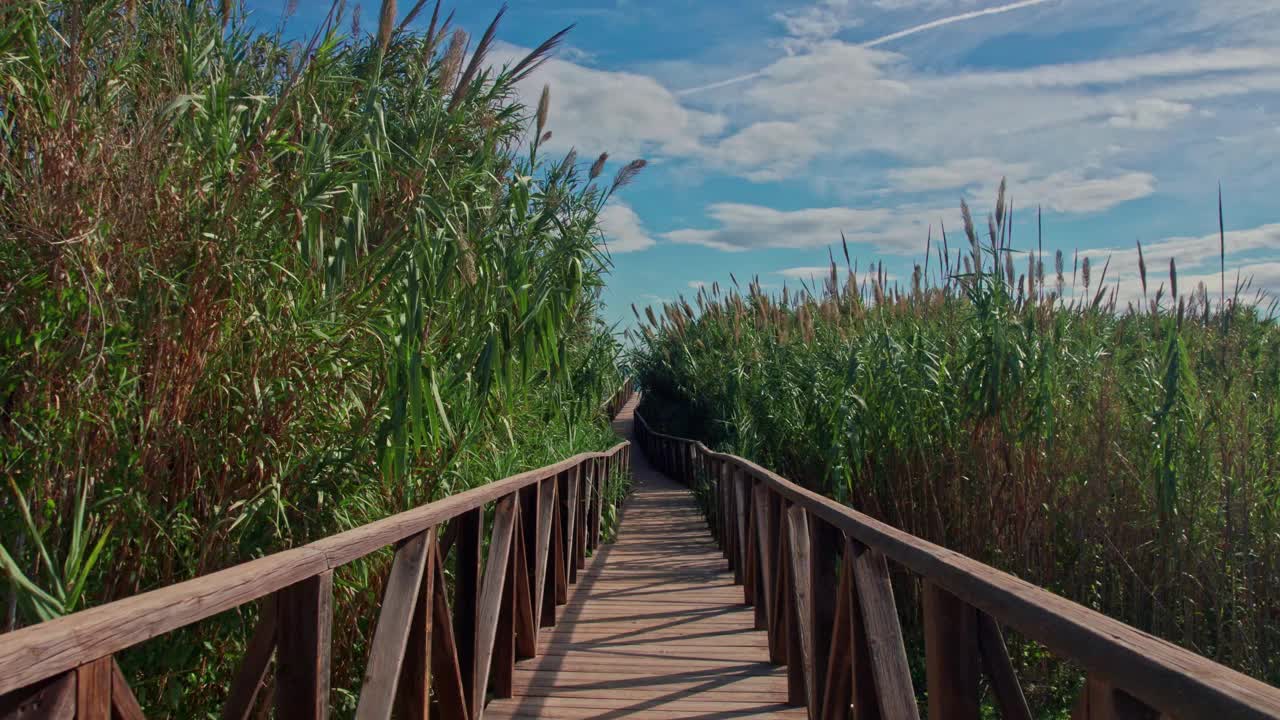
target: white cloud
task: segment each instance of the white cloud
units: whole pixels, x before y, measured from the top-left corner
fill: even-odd
[[[687,156],[696,153],[705,139],[722,133],[728,123],[724,116],[683,106],[672,92],[652,77],[635,73],[599,70],[552,58],[518,88],[528,106],[535,105],[544,83],[552,87],[548,128],[554,133],[548,149],[562,152],[573,146],[589,156],[606,151],[619,158],[654,155]],[[523,55],[522,49],[505,46],[494,52],[495,63],[509,62]]]
[[[860,209],[832,207],[782,211],[758,205],[731,203],[717,203],[708,207],[706,214],[719,225],[713,229],[681,229],[663,234],[663,238],[672,242],[700,245],[730,252],[764,248],[810,248],[827,246],[840,242],[842,232],[851,245],[866,244],[886,253],[909,254],[923,250],[929,225],[944,218],[949,222],[957,222],[958,211],[907,207]]]
[[[811,46],[816,43],[833,38],[843,30],[861,25],[863,21],[854,15],[850,0],[822,0],[806,7],[778,12],[772,18],[783,25],[787,35],[779,44],[790,53],[795,53]]]
[[[781,211],[757,205],[730,203],[719,203],[708,207],[708,215],[720,225],[714,230],[683,229],[667,233],[663,237],[674,242],[702,245],[728,251],[736,251],[759,248],[796,248],[824,246],[838,240],[841,232],[851,228],[862,230],[882,225],[890,218],[887,210],[859,210],[843,208],[816,208],[793,211]]]
[[[776,274],[795,279],[826,278],[830,273],[830,265],[824,266],[805,266],[786,268],[774,272]]]
[[[989,201],[994,198],[1001,179],[1007,179],[1011,194],[1054,211],[1066,213],[1086,213],[1102,211],[1129,201],[1150,195],[1155,191],[1156,181],[1152,174],[1140,172],[1104,172],[1097,169],[1078,168],[1041,175],[1034,173],[1031,163],[1010,163],[988,158],[977,157],[954,160],[943,164],[890,170],[888,174],[891,187],[903,192],[922,192],[969,188],[968,198],[981,202]]]
[[[702,288],[708,285],[707,281],[696,280],[690,281],[686,284],[690,289],[697,290]]]
[[[742,101],[758,112],[789,117],[831,113],[844,114],[853,108],[869,105],[884,105],[907,94],[909,89],[906,83],[889,78],[885,69],[904,59],[893,53],[869,49],[838,41],[827,41],[816,46],[808,53],[783,58],[762,69],[748,88],[741,93]]]
[[[617,200],[611,200],[601,212],[599,219],[606,246],[611,254],[628,253],[647,249],[655,244],[637,213],[628,205]]]
[[[1043,177],[1011,185],[1012,189],[1022,198],[1051,210],[1064,213],[1085,213],[1100,212],[1130,201],[1148,196],[1155,192],[1156,180],[1151,174],[1142,172],[1125,172],[1117,175],[1101,176],[1079,170],[1058,171]],[[993,185],[986,197],[995,197]]]
[[[1220,251],[1220,239],[1217,232],[1200,236],[1172,237],[1149,243],[1144,243],[1142,251],[1149,272],[1162,272],[1167,270],[1170,258],[1174,259],[1182,270],[1195,270],[1210,262],[1216,266]],[[1224,246],[1229,265],[1231,256],[1252,251],[1265,250],[1280,253],[1280,223],[1263,225],[1248,229],[1225,232]],[[1100,248],[1080,251],[1093,257],[1111,257],[1113,266],[1124,272],[1138,273],[1138,251],[1135,247]]]
[[[1117,108],[1117,113],[1107,120],[1112,127],[1152,130],[1164,129],[1193,110],[1193,106],[1185,103],[1173,102],[1159,98],[1143,98],[1127,103],[1122,103]]]
[[[946,76],[938,81],[965,87],[1070,88],[1094,85],[1117,85],[1164,78],[1184,76],[1202,76],[1214,73],[1238,72],[1280,68],[1280,48],[1225,48],[1208,51],[1181,50],[1094,61],[1040,66],[1015,71],[966,73]]]
[[[1004,177],[1025,177],[1032,167],[1027,163],[1012,163],[984,157],[954,159],[940,165],[895,169],[888,172],[890,183],[896,189],[908,192],[933,191],[967,187],[978,184],[988,185]]]
[[[780,121],[754,123],[724,139],[704,152],[704,157],[714,165],[755,181],[778,180],[798,172],[823,150],[823,146],[812,131],[799,123]]]

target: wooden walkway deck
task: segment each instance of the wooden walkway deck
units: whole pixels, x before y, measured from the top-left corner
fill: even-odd
[[[555,624],[540,635],[539,656],[516,664],[513,698],[492,701],[485,709],[486,718],[805,718],[805,708],[787,706],[786,668],[769,665],[766,632],[753,630],[753,615],[687,489],[653,469],[639,451],[632,458],[636,485],[624,510],[618,539],[589,559]],[[630,438],[635,399],[619,415],[614,429]]]

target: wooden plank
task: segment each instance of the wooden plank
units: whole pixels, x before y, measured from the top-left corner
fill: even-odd
[[[977,643],[977,611],[935,584],[926,580],[924,584],[924,629],[926,645],[926,669],[929,715],[930,720],[980,720],[979,654]]]
[[[855,720],[881,720],[880,705],[877,695],[875,675],[870,649],[870,641],[859,599],[854,558],[860,551],[855,542],[845,538],[844,567],[846,575],[850,580],[850,593],[848,597],[850,605],[851,680],[852,684],[851,697]]]
[[[111,693],[112,717],[116,720],[145,720],[145,714],[130,685],[118,663],[113,658],[112,663],[112,682]]]
[[[986,613],[977,612],[978,641],[983,668],[988,678],[1003,720],[1031,720],[1032,715],[1009,657],[1002,633],[997,623]]]
[[[441,525],[453,518],[483,508],[496,500],[581,463],[592,458],[600,457],[608,453],[583,453],[553,464],[480,486],[421,507],[318,541],[310,546],[323,551],[327,556],[331,567],[347,563],[434,526]]]
[[[435,531],[431,528],[401,543],[395,554],[384,589],[380,611],[371,646],[358,701],[356,716],[358,720],[390,720],[401,674],[415,609],[418,601],[430,543]]]
[[[825,682],[828,676],[827,666],[831,652],[832,636],[831,630],[835,623],[837,596],[839,582],[838,569],[844,539],[842,534],[820,519],[810,518],[809,525],[810,538],[811,618],[809,633],[811,641],[813,669],[811,677],[816,687],[810,692],[815,701],[812,707],[815,717],[822,712],[822,702],[826,694]]]
[[[555,508],[552,514],[552,537],[548,562],[552,564],[549,569],[548,584],[549,595],[555,602],[547,602],[550,612],[544,612],[541,626],[555,625],[556,619],[554,606],[566,604],[568,595],[568,568],[566,559],[568,551],[566,547],[568,536],[565,532],[565,498],[567,494],[567,479],[558,478],[555,499]]]
[[[854,607],[851,556],[846,552],[841,555],[839,579],[835,594],[835,604],[830,623],[830,637],[823,689],[820,718],[824,720],[848,720],[853,702],[853,643],[854,639],[853,620]]]
[[[771,528],[770,535],[773,539],[774,548],[770,550],[774,555],[773,563],[774,571],[774,585],[770,590],[773,596],[772,605],[774,614],[770,624],[769,640],[770,646],[770,660],[776,664],[786,664],[789,660],[788,633],[788,616],[791,611],[791,603],[788,598],[789,590],[789,569],[790,561],[787,549],[785,509],[785,501],[778,495],[773,493],[770,497],[770,518]]]
[[[457,517],[454,521],[458,528],[458,538],[455,551],[453,617],[453,638],[464,690],[469,702],[478,683],[474,673],[478,632],[477,613],[482,577],[481,569],[485,519],[482,507]],[[474,706],[469,705],[471,711],[475,712]]]
[[[811,561],[811,538],[807,514],[801,506],[792,506],[787,511],[788,546],[790,557],[789,578],[790,578],[792,610],[790,635],[793,648],[798,648],[798,654],[789,649],[788,656],[788,669],[790,702],[804,704],[815,714],[818,706],[813,639],[813,607]]]
[[[494,500],[594,457],[604,457],[607,453],[582,453],[548,466],[512,476],[303,546],[251,561],[204,576],[7,633],[0,643],[0,696],[196,622],[273,593],[322,572],[350,562]]]
[[[803,717],[803,712],[786,706],[786,670],[768,665],[767,638],[754,630],[753,612],[742,604],[742,591],[734,586],[720,552],[686,489],[642,466],[642,457],[635,465],[636,489],[628,504],[617,540],[592,558],[569,593],[559,628],[541,636],[539,657],[518,662],[513,678],[513,698],[493,700],[485,709],[486,717],[725,717],[758,715],[769,717]]]
[[[760,570],[757,608],[764,607],[764,629],[770,631],[773,605],[771,590],[774,586],[773,555],[774,540],[769,521],[769,491],[764,484],[753,485],[753,504],[756,532],[756,548]]]
[[[584,464],[583,470],[578,479],[577,489],[576,516],[577,514],[576,529],[577,533],[574,547],[573,562],[571,570],[571,581],[576,583],[578,578],[578,571],[584,569],[587,552],[589,521],[588,505],[590,500],[590,479],[586,473],[589,469],[589,464]]]
[[[473,717],[479,717],[486,698],[504,588],[508,574],[508,564],[514,531],[516,495],[512,494],[499,500],[495,510],[493,530],[476,612],[476,628],[472,676],[474,680],[470,690],[470,705]]]
[[[888,557],[918,576],[929,578],[966,603],[989,614],[1026,637],[1044,644],[1050,651],[1107,678],[1150,707],[1184,716],[1272,719],[1280,715],[1280,690],[993,568],[916,537],[799,486],[746,459],[708,451],[712,456],[733,460],[750,475],[859,542]],[[647,429],[658,441],[667,437]]]
[[[332,571],[325,571],[280,591],[276,597],[277,629],[276,714],[278,718],[293,720],[326,720],[329,708],[331,631],[332,625]]]
[[[500,596],[489,675],[490,679],[489,686],[494,697],[499,698],[511,697],[512,693],[514,668],[516,660],[516,607],[517,587],[521,584],[516,575],[517,558],[521,554],[519,545],[520,533],[520,513],[518,499],[510,548],[504,566],[505,579]],[[537,654],[535,642],[530,655]],[[492,572],[497,572],[498,568],[494,567]]]
[[[470,717],[466,690],[448,597],[448,587],[444,573],[444,559],[437,550],[433,561],[434,573],[432,600],[431,664],[431,681],[434,687],[435,698],[443,720],[466,720]]]
[[[740,491],[745,497],[746,511],[745,525],[746,529],[743,541],[743,551],[745,562],[743,573],[743,600],[745,604],[755,607],[754,614],[757,629],[765,629],[764,609],[758,601],[757,583],[758,567],[756,514],[754,508],[754,492],[749,479],[743,476]]]
[[[735,582],[745,583],[745,576],[747,560],[746,551],[748,536],[747,520],[748,506],[745,477],[738,473],[736,469],[726,464],[726,472],[725,476],[732,490],[734,505],[732,509],[735,534],[734,543],[735,571]]]
[[[565,477],[562,486],[564,502],[561,509],[562,515],[561,527],[564,533],[564,565],[566,572],[567,583],[571,584],[576,582],[577,572],[577,523],[579,499],[578,489],[580,485],[581,468],[573,468]]]
[[[425,533],[428,541],[424,566],[420,583],[416,590],[417,598],[411,616],[411,622],[397,690],[397,716],[406,720],[428,720],[430,713],[431,691],[431,664],[434,629],[434,614],[433,609],[440,542],[434,529]]]
[[[919,714],[887,566],[884,556],[859,544],[852,544],[855,585],[860,612],[881,716],[885,718],[918,720]]]
[[[542,482],[538,487],[538,503],[535,575],[535,591],[534,608],[537,615],[535,625],[539,628],[554,625],[555,619],[555,587],[548,588],[548,563],[552,561],[553,546],[551,542],[556,499],[556,479],[551,479]]]
[[[260,601],[260,615],[243,657],[232,682],[222,715],[223,720],[249,720],[254,712],[259,695],[264,689],[269,666],[276,647],[277,619],[274,596],[268,596]]]
[[[75,717],[77,696],[77,671],[73,671],[12,691],[0,697],[0,720],[71,720]]]
[[[111,720],[111,701],[113,662],[112,657],[105,657],[81,665],[76,671],[76,720]]]
[[[1162,715],[1130,695],[1116,688],[1103,678],[1091,673],[1087,678],[1072,714],[1072,720],[1158,720]]]
[[[535,507],[529,512],[522,496],[521,501],[511,565],[511,577],[508,582],[513,583],[514,627],[515,657],[521,659],[535,657],[539,632],[533,600],[533,588],[534,578],[530,561],[530,550],[528,542],[533,536],[532,528],[526,523],[526,518],[536,518],[537,493],[529,495]]]

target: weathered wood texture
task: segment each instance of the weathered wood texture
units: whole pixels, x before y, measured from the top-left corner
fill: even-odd
[[[700,442],[656,433],[637,415],[636,446],[666,472],[704,498],[719,541],[749,602],[764,605],[757,610],[768,629],[771,661],[789,664],[790,701],[805,703],[812,717],[846,715],[845,698],[851,698],[856,717],[915,718],[918,713],[891,586],[889,566],[925,582],[926,677],[931,718],[979,718],[980,675],[987,675],[1002,714],[1012,719],[1032,716],[1005,650],[999,627],[1006,626],[1088,671],[1091,681],[1077,708],[1076,717],[1112,717],[1122,713],[1185,718],[1280,718],[1280,690],[981,563],[911,535],[800,486],[741,457],[713,451]],[[827,597],[835,577],[828,532],[844,534],[851,560],[854,590],[847,600],[851,615],[847,631],[835,622],[847,599]],[[757,572],[764,587],[746,593],[749,574]],[[754,540],[743,533],[752,533],[760,558],[741,552]],[[808,538],[803,525],[823,531]],[[852,675],[846,684],[846,663]]]
[[[743,595],[685,487],[656,472],[639,454],[631,458],[637,486],[625,509],[617,542],[602,546],[578,573],[554,630],[542,632],[538,657],[516,663],[512,698],[491,700],[484,717],[617,718],[805,717],[805,709],[786,706],[786,671],[769,664],[765,633],[755,630],[752,609],[742,603]],[[630,407],[623,410],[617,429],[626,433]]]
[[[143,717],[142,709],[113,659],[114,653],[227,610],[262,599],[259,624],[229,688],[222,716],[241,720],[258,715],[264,689],[274,685],[275,717],[323,719],[329,715],[333,569],[391,544],[398,545],[370,648],[357,714],[359,718],[389,718],[397,706],[402,717],[477,718],[489,694],[510,695],[514,659],[536,654],[539,624],[554,624],[555,601],[569,573],[584,567],[584,553],[597,545],[603,511],[601,482],[606,470],[628,468],[628,442],[621,442],[607,452],[579,454],[555,464],[501,480],[312,543],[188,581],[0,636],[0,720],[16,717],[56,717],[71,711],[76,717],[133,720]],[[556,482],[569,482],[574,489],[560,517],[554,512]],[[629,382],[600,408],[610,413],[632,398]],[[451,556],[452,613],[442,564]],[[490,503],[495,507],[492,534],[487,533],[485,518]],[[435,526],[448,523],[438,541]]]

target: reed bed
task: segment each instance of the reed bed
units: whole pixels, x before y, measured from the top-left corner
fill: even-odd
[[[965,237],[929,239],[931,259],[905,283],[891,283],[879,266],[863,272],[833,259],[826,280],[770,295],[758,283],[707,286],[693,298],[638,312],[631,361],[645,396],[643,411],[665,429],[756,460],[788,477],[921,537],[964,553],[1269,682],[1280,681],[1280,335],[1272,318],[1275,307],[1242,282],[1234,292],[1178,287],[1176,267],[1150,273],[1141,259],[1142,300],[1124,303],[1104,269],[1014,248],[1003,191],[981,235],[965,206]],[[1077,677],[1035,648],[1021,647],[1019,662],[1033,693],[1064,699]],[[918,618],[904,617],[907,628],[918,629]]]
[[[525,469],[616,442],[598,408],[618,385],[617,344],[598,318],[598,294],[609,265],[596,222],[605,200],[644,166],[637,160],[611,179],[573,157],[549,158],[541,149],[555,121],[549,92],[535,110],[519,104],[513,86],[536,70],[565,35],[559,32],[516,63],[497,68],[488,60],[501,13],[475,43],[438,4],[415,3],[402,14],[387,0],[371,33],[339,1],[316,31],[299,41],[255,27],[233,2],[104,2],[19,0],[0,7],[0,475],[0,560],[5,586],[1,631],[188,578],[341,530]],[[152,716],[215,715],[254,618],[235,613],[150,643],[122,658]],[[346,567],[338,576],[334,689],[339,712],[351,711],[386,558]]]

